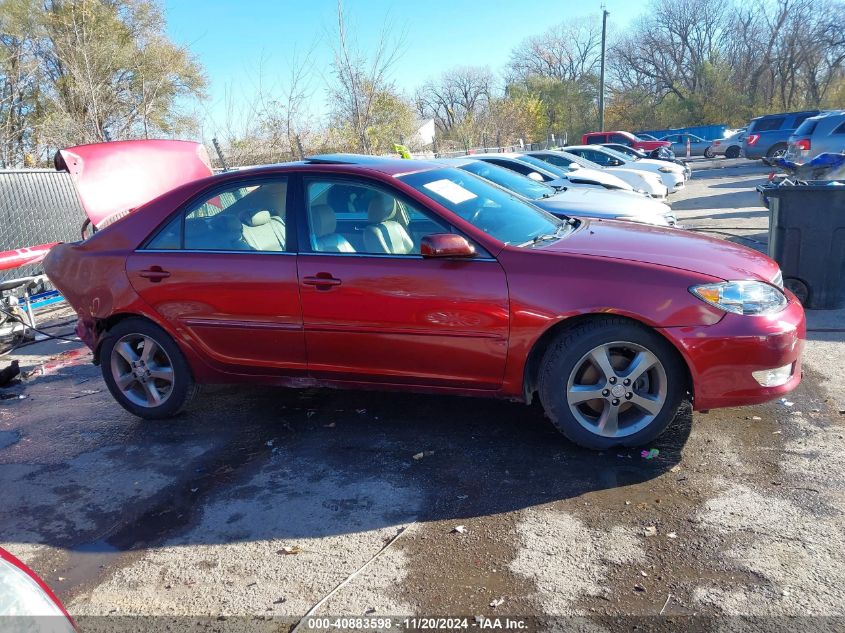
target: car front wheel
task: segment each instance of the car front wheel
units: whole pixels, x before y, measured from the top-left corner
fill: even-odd
[[[715,154],[711,147],[707,147],[704,151],[704,157],[710,159],[714,158]]]
[[[731,158],[731,159],[739,157],[740,153],[740,148],[736,146],[732,146],[727,149],[725,154],[726,158]]]
[[[539,384],[540,398],[547,415],[553,423],[568,439],[584,447],[600,450],[619,445],[636,446],[648,443],[660,435],[674,419],[686,391],[685,368],[677,353],[666,340],[644,326],[624,319],[608,317],[587,322],[566,331],[547,349],[542,362]]]
[[[163,329],[148,321],[138,318],[131,318],[120,322],[109,331],[102,344],[100,354],[102,374],[109,390],[118,403],[131,413],[146,419],[159,419],[173,416],[183,409],[193,396],[196,388],[186,359],[174,341]]]

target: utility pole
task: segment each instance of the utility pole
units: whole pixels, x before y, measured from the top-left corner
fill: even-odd
[[[610,13],[602,6],[603,16],[601,50],[600,81],[599,110],[599,131],[604,131],[604,108],[605,86],[605,66],[606,44],[606,31],[607,17]]]

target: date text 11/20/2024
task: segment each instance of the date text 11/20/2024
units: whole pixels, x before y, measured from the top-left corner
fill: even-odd
[[[483,630],[525,630],[529,628],[525,619],[509,617],[495,617],[475,616],[474,618],[458,617],[402,617],[398,618],[388,617],[335,617],[310,618],[305,622],[306,630],[358,630],[362,631],[375,630],[389,630],[393,628],[400,630],[417,630],[440,631],[478,629]]]

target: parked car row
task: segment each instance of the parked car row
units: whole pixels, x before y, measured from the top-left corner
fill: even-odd
[[[845,151],[845,110],[824,111],[814,110],[804,111],[768,114],[753,118],[746,127],[733,131],[724,138],[709,140],[690,133],[674,133],[657,140],[646,134],[635,135],[625,131],[593,132],[582,135],[582,144],[591,146],[602,145],[618,150],[623,147],[636,151],[649,153],[649,158],[658,158],[657,152],[669,150],[675,155],[686,156],[688,148],[691,156],[736,158],[744,154],[746,158],[754,160],[765,158],[769,160],[785,156],[792,160],[806,160],[821,153],[830,152],[836,153]]]

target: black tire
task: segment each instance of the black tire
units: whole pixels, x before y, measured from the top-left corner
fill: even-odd
[[[715,154],[711,147],[707,147],[704,151],[704,157],[710,159],[714,158]]]
[[[134,415],[146,419],[162,419],[174,416],[184,409],[190,402],[197,390],[190,368],[184,355],[175,342],[162,328],[143,318],[133,317],[121,321],[108,332],[102,343],[99,356],[103,378],[111,394],[122,407]],[[115,347],[118,343],[131,342],[135,336],[152,340],[166,356],[158,356],[167,359],[171,368],[172,381],[161,404],[144,406],[132,401],[133,393],[127,394],[117,383],[114,373],[112,360],[120,362],[115,356]],[[138,380],[132,382],[144,391]],[[145,382],[151,379],[143,378]]]
[[[619,445],[632,447],[647,444],[662,434],[674,419],[687,391],[686,377],[687,371],[679,354],[666,340],[645,326],[629,320],[617,317],[598,317],[563,332],[545,351],[539,375],[539,396],[547,416],[559,431],[571,441],[583,447],[596,450],[605,450]],[[629,342],[645,349],[653,354],[665,369],[666,389],[662,408],[644,428],[624,437],[606,437],[590,431],[580,423],[570,409],[568,398],[568,381],[583,357],[596,347],[619,341]]]
[[[768,149],[768,150],[765,156],[771,160],[777,156],[782,155],[787,149],[787,145],[784,143],[777,143]]]
[[[730,158],[731,159],[740,157],[740,148],[737,146],[731,146],[727,148],[725,154],[726,158]]]

